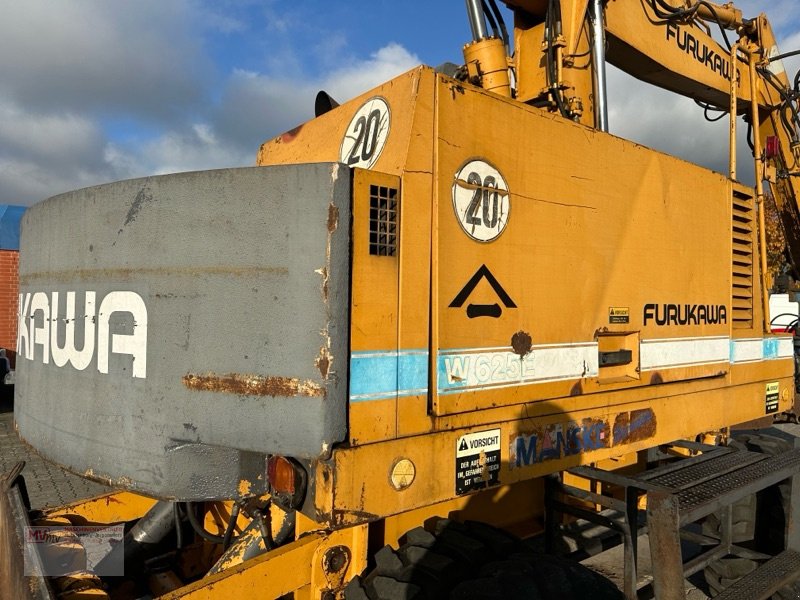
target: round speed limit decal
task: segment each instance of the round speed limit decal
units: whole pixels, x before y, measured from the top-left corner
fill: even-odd
[[[390,112],[388,104],[383,98],[376,96],[368,100],[361,106],[352,119],[349,124],[342,143],[340,153],[340,162],[344,163],[351,167],[358,167],[368,169],[372,167],[380,156],[388,138],[390,127]]]
[[[469,160],[456,174],[452,189],[453,208],[460,225],[467,235],[479,242],[491,242],[503,232],[507,224],[510,211],[510,201],[507,183],[499,171],[488,162],[480,159]]]

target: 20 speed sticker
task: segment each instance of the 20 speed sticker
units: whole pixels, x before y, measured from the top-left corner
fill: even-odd
[[[372,167],[378,159],[388,139],[391,118],[389,106],[383,98],[376,96],[366,101],[358,110],[348,125],[340,150],[340,162],[344,163],[351,167],[357,167],[368,169]]]
[[[456,445],[456,495],[462,495],[475,490],[479,490],[499,483],[499,478],[501,455],[501,429],[494,429],[464,435],[458,438]]]
[[[480,242],[491,242],[503,232],[507,224],[510,210],[510,201],[507,183],[501,173],[485,160],[475,159],[467,162],[455,175],[452,191],[453,207],[458,221],[465,233],[473,239]]]

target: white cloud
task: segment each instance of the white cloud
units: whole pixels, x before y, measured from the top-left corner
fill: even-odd
[[[353,60],[346,66],[322,79],[308,78],[285,79],[243,70],[236,70],[228,81],[218,108],[207,122],[193,124],[180,131],[172,130],[147,143],[140,149],[115,145],[108,155],[117,171],[126,170],[131,176],[152,173],[158,174],[181,171],[251,165],[255,163],[256,154],[261,143],[273,136],[313,117],[313,106],[316,93],[321,89],[325,89],[340,101],[345,101],[411,68],[418,63],[418,59],[403,48],[391,43],[364,60]]]
[[[215,117],[215,135],[242,148],[250,149],[253,157],[262,142],[273,136],[313,117],[314,100],[318,91],[324,89],[341,103],[406,71],[419,63],[418,58],[397,44],[391,44],[380,49],[365,60],[352,60],[346,65],[322,78],[313,78],[298,76],[293,78],[277,77],[245,71],[236,71],[228,82],[218,111]]]
[[[202,100],[204,81],[209,77],[210,63],[203,55],[197,34],[193,35],[194,19],[193,3],[189,0],[138,0],[134,2],[109,2],[102,0],[24,0],[0,0],[0,57],[0,84],[5,95],[22,105],[38,110],[119,112],[124,111],[136,117],[164,121]]]
[[[323,88],[341,103],[419,64],[418,57],[400,44],[386,43],[370,55],[356,54],[344,30],[317,31],[309,16],[310,5],[300,3],[290,6],[277,0],[139,0],[131,2],[100,0],[0,0],[0,168],[0,202],[28,204],[62,191],[112,180],[168,172],[253,164],[260,143],[312,117],[315,94]],[[727,167],[726,121],[707,129],[700,110],[689,100],[636,83],[618,73],[611,72],[612,132],[721,170]],[[783,52],[800,47],[800,25],[796,16],[796,0],[775,0],[768,7]],[[241,57],[240,68],[222,73],[214,61],[226,54],[225,43],[243,41],[254,54]],[[754,16],[766,6],[764,0],[740,0],[746,16]],[[785,61],[791,76],[800,65],[800,56]]]

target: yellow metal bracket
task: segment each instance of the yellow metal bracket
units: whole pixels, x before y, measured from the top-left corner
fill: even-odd
[[[318,600],[325,594],[339,595],[343,586],[351,579],[366,568],[367,552],[367,524],[329,533],[318,532],[309,534],[289,544],[218,573],[214,574],[164,596],[161,600],[173,600],[184,599],[199,600],[225,598],[273,599],[295,591],[306,592],[311,599]]]

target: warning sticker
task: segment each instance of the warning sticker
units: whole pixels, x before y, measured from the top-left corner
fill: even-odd
[[[630,312],[628,307],[609,307],[609,323],[614,324],[629,324]]]
[[[765,404],[765,409],[767,414],[776,413],[779,407],[779,383],[777,382],[766,383]]]
[[[495,429],[472,433],[459,437],[456,443],[456,494],[461,495],[473,491],[482,489],[499,483],[499,478],[501,455],[501,429]]]

